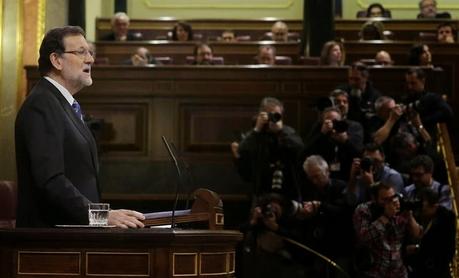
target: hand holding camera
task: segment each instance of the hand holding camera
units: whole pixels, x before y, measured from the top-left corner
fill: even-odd
[[[265,227],[272,231],[276,231],[280,228],[277,222],[277,217],[278,213],[276,211],[276,207],[275,203],[269,203],[263,206],[258,206],[254,208],[250,222],[250,224],[254,226],[258,224],[262,224]]]
[[[260,132],[265,130],[271,132],[276,133],[282,130],[283,126],[282,118],[282,114],[281,114],[277,112],[265,112],[263,111],[258,114],[255,127],[254,129],[256,132]]]
[[[391,110],[389,116],[389,120],[394,123],[398,121],[400,117],[404,114],[405,107],[402,105],[399,104],[395,105]]]
[[[354,158],[351,168],[351,177],[355,177],[358,175],[360,175],[362,183],[368,186],[369,186],[374,183],[374,176],[373,172],[374,168],[374,162],[372,158],[368,157],[365,157],[361,159],[359,158]]]

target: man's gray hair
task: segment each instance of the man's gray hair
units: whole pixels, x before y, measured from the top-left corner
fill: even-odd
[[[394,101],[394,99],[388,96],[380,96],[375,102],[374,107],[375,105],[375,110],[378,111],[387,103],[391,102],[389,101]]]
[[[310,166],[313,165],[317,166],[321,170],[323,174],[326,174],[328,172],[329,168],[328,163],[319,155],[312,155],[308,157],[307,157],[305,161],[304,160],[303,168],[306,173],[307,173]]]
[[[122,12],[118,12],[114,14],[111,19],[111,25],[113,25],[114,24],[116,20],[127,21],[129,24],[130,19],[128,15],[126,13]]]

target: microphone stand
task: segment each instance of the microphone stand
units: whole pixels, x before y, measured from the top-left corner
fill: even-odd
[[[177,206],[178,202],[178,198],[179,184],[180,184],[182,175],[181,172],[177,159],[172,151],[170,146],[165,137],[166,136],[162,136],[162,140],[169,154],[176,169],[177,173],[178,179],[175,190],[175,198],[171,216],[171,228],[175,228],[175,213]]]

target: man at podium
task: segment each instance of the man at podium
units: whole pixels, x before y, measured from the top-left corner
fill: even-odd
[[[98,180],[98,159],[95,141],[85,123],[80,105],[74,98],[75,94],[85,87],[92,85],[91,70],[94,59],[85,37],[84,31],[80,27],[72,26],[51,29],[45,36],[40,47],[39,70],[42,77],[34,87],[23,104],[17,116],[15,130],[16,153],[18,177],[18,194],[17,227],[53,227],[60,224],[84,225],[88,224],[88,204],[99,202],[100,196]],[[127,210],[110,210],[107,224],[125,228],[143,227],[144,216],[138,212]]]

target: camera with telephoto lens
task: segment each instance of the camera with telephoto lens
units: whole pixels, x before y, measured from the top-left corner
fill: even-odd
[[[420,100],[418,100],[411,102],[407,103],[404,105],[405,109],[408,113],[411,112],[416,111],[414,112],[420,113],[423,109],[422,105],[421,104]]]
[[[279,113],[276,112],[272,113],[268,113],[268,121],[273,122],[271,123],[276,123],[280,121],[282,119],[282,115]]]
[[[344,120],[333,120],[333,129],[334,129],[336,133],[342,133],[347,131],[349,126],[348,127],[348,123]]]
[[[409,211],[409,210],[414,211],[418,211],[422,209],[422,201],[419,199],[410,199],[404,196],[403,194],[397,193],[400,203],[400,212]]]
[[[370,157],[365,157],[361,159],[360,164],[360,169],[361,169],[366,172],[369,172],[374,164],[374,162],[372,158]]]

